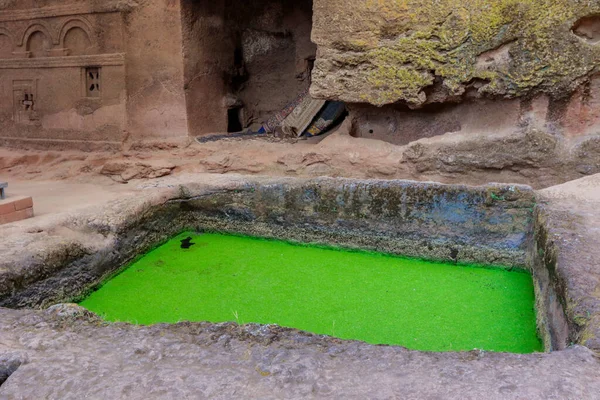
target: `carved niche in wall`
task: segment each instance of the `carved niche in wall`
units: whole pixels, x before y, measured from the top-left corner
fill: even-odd
[[[93,40],[94,40],[93,29],[87,20],[80,18],[74,18],[69,20],[62,26],[61,30],[59,43],[61,48],[65,49],[66,55],[72,55],[70,56],[96,54],[98,49]]]
[[[71,56],[97,54],[97,47],[93,42],[94,36],[91,24],[84,17],[75,17],[67,20],[52,30],[45,21],[36,21],[32,22],[23,35],[20,44],[21,47],[25,46],[25,57],[35,58],[53,56]]]

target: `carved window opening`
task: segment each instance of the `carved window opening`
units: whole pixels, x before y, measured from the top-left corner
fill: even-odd
[[[101,68],[95,67],[86,68],[85,73],[86,96],[89,97],[96,98],[101,96]]]
[[[16,124],[34,125],[40,120],[37,112],[38,101],[37,103],[37,80],[13,80],[13,102],[14,120]]]
[[[29,111],[33,111],[34,107],[34,96],[33,94],[25,93],[24,98],[21,102],[23,110],[24,111],[28,112]]]

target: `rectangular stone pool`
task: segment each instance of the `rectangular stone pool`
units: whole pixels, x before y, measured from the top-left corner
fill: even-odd
[[[281,241],[212,233],[184,233],[144,255],[79,303],[109,320],[145,324],[196,321],[273,324],[341,338],[359,340],[374,344],[400,345],[410,349],[428,351],[459,351],[477,349],[498,352],[531,353],[545,349],[537,334],[534,287],[531,274],[526,271],[431,262],[365,251],[349,251],[329,247],[307,246]]]

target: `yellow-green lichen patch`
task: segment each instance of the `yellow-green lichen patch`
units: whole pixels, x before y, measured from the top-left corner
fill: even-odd
[[[427,101],[423,90],[434,82],[436,76],[440,77],[449,95],[461,94],[473,79],[484,79],[488,83],[479,89],[479,93],[515,97],[525,95],[535,90],[555,94],[567,92],[579,84],[581,78],[592,73],[600,61],[600,48],[577,37],[571,30],[574,23],[584,16],[600,13],[600,3],[584,3],[573,0],[402,0],[315,0],[315,23],[313,38],[320,47],[320,58],[331,62],[318,62],[313,91],[328,98],[328,94],[346,101],[365,101],[378,105],[402,101],[419,106]],[[483,69],[478,66],[480,55],[510,43],[506,62],[498,63],[493,60]],[[336,87],[335,74],[345,77],[343,82],[352,81],[352,91],[342,86]],[[345,25],[331,24],[332,19]]]

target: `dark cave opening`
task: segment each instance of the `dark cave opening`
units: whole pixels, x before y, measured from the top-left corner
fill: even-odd
[[[241,116],[242,108],[231,108],[227,110],[228,117],[227,132],[239,132],[243,130],[243,126]]]

